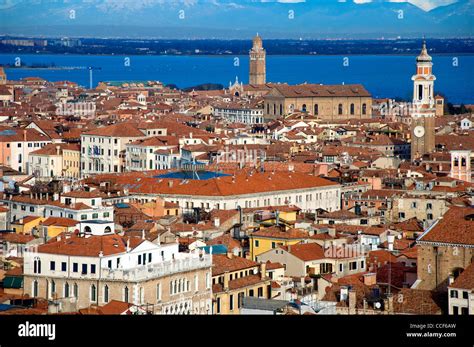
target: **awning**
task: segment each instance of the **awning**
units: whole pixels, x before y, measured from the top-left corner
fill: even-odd
[[[9,288],[18,289],[23,287],[23,277],[10,276],[6,276],[3,281],[3,287],[5,288]]]

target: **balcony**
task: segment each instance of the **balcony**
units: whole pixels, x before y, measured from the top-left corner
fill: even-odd
[[[122,281],[143,281],[168,276],[173,274],[212,267],[212,260],[211,255],[195,255],[193,254],[184,258],[138,267],[127,269],[113,269],[103,268],[102,271],[101,280]]]

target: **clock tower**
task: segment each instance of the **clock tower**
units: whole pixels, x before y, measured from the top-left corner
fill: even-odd
[[[423,46],[420,54],[417,58],[417,72],[412,78],[414,83],[413,104],[413,110],[411,114],[412,119],[411,126],[411,160],[420,159],[423,155],[434,151],[435,147],[435,117],[436,111],[434,95],[434,82],[436,78],[432,73],[432,57],[427,53],[426,42],[423,42]]]
[[[263,47],[263,43],[261,37],[257,34],[253,40],[253,46],[249,53],[250,59],[250,63],[249,84],[257,85],[261,85],[266,83],[266,52]]]

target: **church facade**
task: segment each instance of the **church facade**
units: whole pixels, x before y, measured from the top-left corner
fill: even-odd
[[[309,84],[294,85],[280,84],[274,84],[271,91],[264,98],[264,118],[269,120],[284,117],[295,112],[304,112],[324,120],[368,119],[372,117],[372,96],[361,84],[349,85],[331,85]]]

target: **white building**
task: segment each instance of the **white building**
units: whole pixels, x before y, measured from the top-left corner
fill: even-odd
[[[453,281],[452,277],[449,278],[450,284],[448,287],[449,311],[449,315],[474,315],[474,266],[472,263]]]
[[[87,176],[92,174],[118,172],[124,172],[126,167],[125,153],[126,145],[127,144],[138,139],[146,137],[145,133],[140,130],[135,126],[129,123],[120,123],[113,125],[95,129],[91,131],[81,134],[81,176]]]
[[[211,314],[211,272],[212,260],[210,255],[195,253],[178,253],[178,242],[162,243],[159,237],[156,243],[137,237],[122,237],[109,230],[113,224],[98,221],[81,223],[81,231],[91,230],[77,235],[63,234],[48,243],[37,247],[25,255],[24,270],[24,292],[32,297],[42,297],[54,301],[59,307],[59,312],[74,311],[94,305],[105,305],[113,299],[140,305],[155,314]]]

